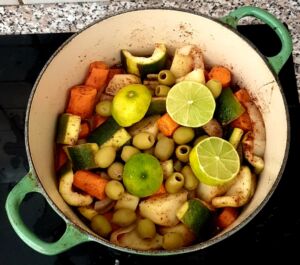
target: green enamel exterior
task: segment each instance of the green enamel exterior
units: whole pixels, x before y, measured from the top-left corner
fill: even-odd
[[[7,198],[5,207],[10,222],[13,228],[20,238],[29,246],[35,250],[41,253],[48,255],[55,255],[64,251],[74,246],[84,242],[89,241],[88,236],[73,225],[69,223],[66,224],[66,229],[64,233],[58,241],[51,243],[46,242],[37,237],[24,223],[20,215],[19,209],[22,202],[26,194],[33,192],[37,192],[43,195],[43,192],[38,183],[35,175],[30,171],[12,190],[9,194]]]
[[[276,55],[272,57],[267,57],[269,63],[277,75],[281,69],[288,59],[292,52],[292,39],[290,34],[286,27],[276,18],[265,10],[255,7],[246,6],[237,9],[231,12],[226,16],[220,19],[223,22],[234,28],[236,28],[240,19],[244,17],[249,16],[255,17],[261,20],[272,28],[276,33],[280,39],[282,46],[280,52]]]

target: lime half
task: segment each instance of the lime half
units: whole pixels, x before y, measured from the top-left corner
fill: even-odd
[[[212,119],[215,110],[216,104],[213,96],[209,89],[203,84],[192,81],[182,81],[172,87],[167,96],[166,103],[167,112],[171,117],[174,121],[183,126],[190,127],[199,127],[205,124]]]
[[[191,167],[194,173],[198,178],[202,182],[208,185],[221,185],[230,182],[238,173],[240,169],[240,161],[239,156],[235,148],[227,141],[221,138],[215,137],[208,137],[197,144],[192,150],[189,158]]]

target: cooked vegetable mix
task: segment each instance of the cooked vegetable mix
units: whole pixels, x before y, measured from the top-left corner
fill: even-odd
[[[58,117],[56,139],[57,148],[55,169],[59,178],[59,192],[66,203],[75,208],[84,220],[96,234],[119,246],[142,250],[150,250],[159,249],[172,250],[189,246],[216,234],[234,223],[242,209],[251,199],[255,192],[257,179],[264,168],[264,152],[266,141],[265,127],[261,114],[245,88],[240,88],[233,84],[234,76],[226,66],[218,65],[209,66],[205,64],[200,48],[194,45],[186,45],[175,50],[174,57],[169,57],[166,45],[157,43],[150,58],[136,56],[126,49],[121,50],[121,65],[111,67],[103,61],[95,61],[90,64],[84,84],[75,86],[70,89],[65,112]]]

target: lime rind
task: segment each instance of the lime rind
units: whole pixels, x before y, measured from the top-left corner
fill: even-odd
[[[200,181],[208,185],[222,185],[229,182],[238,174],[240,167],[240,160],[237,152],[235,148],[227,141],[221,138],[215,137],[208,137],[196,145],[193,149],[190,156],[190,164],[193,171]]]
[[[182,81],[172,87],[172,88],[168,94],[166,101],[166,107],[168,113],[174,121],[183,126],[190,127],[199,127],[205,124],[212,119],[215,110],[216,104],[213,96],[209,89],[203,84],[191,81]]]

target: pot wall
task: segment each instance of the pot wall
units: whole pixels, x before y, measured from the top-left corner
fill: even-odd
[[[103,60],[112,64],[119,62],[119,52],[122,47],[141,54],[151,54],[154,42],[164,42],[172,53],[176,47],[186,44],[196,44],[201,48],[204,54],[206,63],[210,65],[225,65],[231,69],[236,83],[247,88],[262,112],[266,127],[267,141],[265,157],[265,169],[258,182],[258,187],[252,200],[242,213],[236,222],[223,233],[233,228],[247,218],[262,202],[271,189],[278,176],[284,157],[287,144],[287,118],[283,100],[277,83],[272,73],[265,62],[249,44],[231,30],[220,24],[208,18],[180,11],[168,10],[144,10],[131,12],[112,17],[95,24],[82,32],[69,41],[52,59],[51,63],[47,66],[37,82],[29,107],[28,120],[28,135],[29,155],[37,175],[48,196],[65,216],[81,227],[91,232],[79,219],[58,193],[57,184],[57,178],[54,171],[54,143],[57,116],[64,111],[68,93],[68,89],[74,85],[82,83],[88,67],[89,63],[95,60]]]

